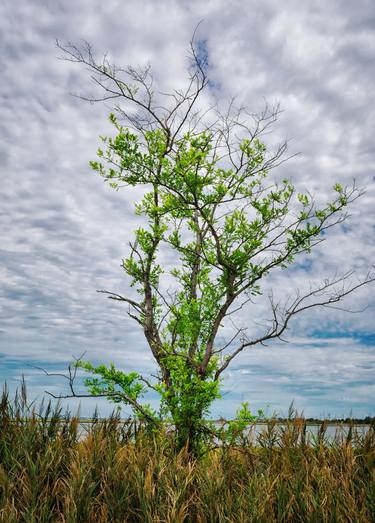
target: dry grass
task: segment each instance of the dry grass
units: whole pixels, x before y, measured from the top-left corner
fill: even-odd
[[[313,444],[304,442],[305,424],[301,419],[290,420],[283,429],[271,422],[260,437],[237,448],[218,448],[209,451],[199,460],[190,459],[186,452],[174,453],[171,439],[165,434],[149,436],[140,432],[134,437],[134,428],[112,417],[104,422],[95,422],[85,438],[78,438],[78,420],[61,415],[59,408],[52,412],[49,406],[37,413],[27,410],[25,392],[11,403],[5,393],[0,406],[0,521],[8,523],[23,522],[34,523],[57,522],[65,523],[150,522],[221,522],[368,522],[375,521],[375,431],[373,426],[364,436],[352,431],[347,437],[337,437],[331,442],[326,441],[324,425]]]

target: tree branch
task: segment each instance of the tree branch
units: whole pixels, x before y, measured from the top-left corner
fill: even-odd
[[[280,318],[278,312],[279,307],[273,303],[271,298],[271,307],[273,315],[273,326],[267,333],[260,337],[253,340],[245,341],[238,346],[231,354],[227,356],[224,362],[216,372],[215,379],[218,379],[220,375],[228,366],[235,357],[247,347],[254,346],[258,344],[262,344],[266,341],[281,337],[281,336],[287,328],[292,317],[302,312],[315,307],[324,306],[329,306],[340,301],[351,293],[367,284],[375,281],[375,277],[369,272],[364,279],[358,283],[345,288],[345,283],[349,277],[353,275],[353,271],[350,272],[332,281],[327,280],[319,287],[310,291],[301,297],[299,294],[292,304],[286,309],[282,318]],[[343,287],[330,295],[325,299],[304,305],[303,305],[309,298],[316,297],[326,293],[328,289],[342,282]]]

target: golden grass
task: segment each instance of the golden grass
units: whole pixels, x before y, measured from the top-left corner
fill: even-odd
[[[332,442],[326,439],[324,425],[314,442],[305,442],[305,420],[292,419],[282,428],[271,421],[261,435],[236,448],[226,447],[211,449],[199,460],[190,459],[186,451],[174,452],[172,439],[166,433],[150,436],[139,431],[136,436],[130,426],[113,417],[94,423],[85,438],[78,438],[78,419],[61,415],[59,409],[52,411],[49,406],[39,412],[25,412],[26,399],[21,397],[11,404],[5,393],[0,408],[0,521],[6,523],[20,522],[37,523],[57,522],[61,523],[154,522],[228,523],[255,522],[375,522],[375,427],[358,435],[354,430],[346,437],[338,435]]]

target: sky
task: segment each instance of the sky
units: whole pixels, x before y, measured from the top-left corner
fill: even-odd
[[[351,206],[349,220],[330,231],[310,256],[301,258],[293,268],[275,273],[263,288],[281,296],[353,269],[355,282],[374,265],[375,187],[375,8],[373,0],[307,1],[238,0],[174,1],[79,0],[75,2],[51,1],[0,0],[0,239],[0,378],[13,392],[24,374],[30,399],[41,400],[46,389],[56,394],[67,392],[63,378],[45,376],[38,366],[60,374],[74,358],[86,351],[86,358],[96,363],[113,361],[119,368],[151,374],[156,369],[141,333],[122,306],[95,292],[102,288],[125,294],[129,283],[120,267],[136,224],[131,193],[111,190],[87,165],[95,158],[99,134],[111,134],[108,104],[91,104],[71,95],[91,93],[90,73],[84,67],[60,60],[55,40],[80,44],[85,40],[91,43],[98,57],[107,52],[110,60],[123,65],[151,64],[156,85],[170,90],[185,83],[187,72],[187,49],[195,26],[202,20],[196,37],[208,52],[209,98],[223,104],[233,97],[252,111],[260,111],[265,103],[280,103],[283,110],[268,141],[289,140],[289,153],[299,153],[271,175],[290,178],[299,190],[312,191],[320,202],[329,200],[334,183],[350,184],[354,181],[367,192]],[[350,313],[339,310],[315,309],[297,317],[287,334],[287,343],[277,342],[243,352],[224,375],[223,398],[214,404],[211,416],[231,418],[242,401],[249,401],[251,410],[261,409],[284,416],[291,402],[307,416],[375,416],[375,304],[373,283],[359,290],[345,301],[342,307],[362,312]],[[237,320],[248,326],[265,315],[263,299],[249,310],[241,311]],[[81,404],[81,414],[89,416],[97,402],[103,416],[112,408],[104,401],[88,400]],[[74,410],[79,404],[71,400],[67,405]]]

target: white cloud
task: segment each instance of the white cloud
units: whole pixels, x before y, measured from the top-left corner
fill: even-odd
[[[126,315],[126,309],[94,292],[99,288],[123,292],[128,287],[119,265],[136,222],[131,210],[135,192],[109,190],[86,166],[94,158],[99,135],[111,132],[107,119],[108,106],[86,104],[68,93],[92,91],[86,70],[58,60],[54,39],[91,42],[99,55],[106,51],[118,64],[152,63],[156,83],[167,89],[181,85],[185,78],[186,48],[195,24],[204,17],[198,33],[207,40],[211,77],[215,86],[213,94],[221,100],[234,94],[252,110],[260,110],[265,100],[279,100],[285,110],[268,140],[272,142],[291,137],[291,151],[303,153],[274,172],[277,177],[292,176],[298,187],[317,193],[317,200],[326,200],[335,181],[350,183],[354,176],[360,185],[369,187],[366,195],[353,205],[352,216],[345,226],[331,231],[325,243],[310,256],[311,264],[273,275],[271,282],[280,296],[296,287],[304,287],[309,279],[317,280],[353,266],[364,272],[374,261],[375,156],[372,137],[375,133],[373,57],[375,52],[374,26],[371,22],[372,2],[288,2],[262,1],[153,2],[83,1],[73,4],[57,2],[3,2],[0,7],[0,32],[2,40],[2,79],[0,103],[1,161],[0,214],[1,246],[0,347],[4,378],[18,379],[27,361],[62,366],[85,349],[90,357],[148,371],[153,367],[141,333]],[[283,410],[294,397],[302,408],[319,413],[319,409],[361,412],[371,410],[369,376],[373,369],[374,343],[358,344],[358,336],[373,332],[374,299],[369,287],[349,299],[348,305],[355,309],[371,304],[363,314],[350,315],[337,311],[314,311],[300,317],[289,334],[293,345],[249,352],[231,369],[224,386],[233,393],[224,399],[217,412],[233,413],[238,400],[235,394],[264,403],[277,398],[276,407]],[[306,337],[318,331],[352,336],[317,342]],[[260,319],[267,315],[264,302],[250,310]],[[32,395],[42,388],[35,376],[30,381]],[[238,319],[248,323],[249,312],[244,311]],[[322,387],[322,397],[315,394]]]

